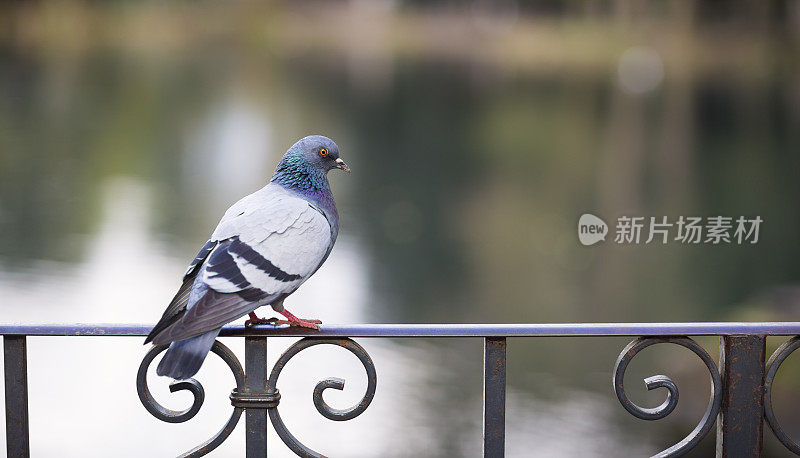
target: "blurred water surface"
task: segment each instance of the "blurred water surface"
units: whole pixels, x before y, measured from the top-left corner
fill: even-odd
[[[800,79],[797,36],[770,15],[743,26],[739,9],[721,24],[710,20],[702,2],[693,10],[598,13],[591,9],[541,14],[511,2],[498,9],[404,9],[393,3],[344,2],[337,7],[239,4],[224,10],[215,5],[88,5],[66,2],[3,8],[0,61],[0,320],[4,322],[155,322],[174,292],[184,269],[230,203],[265,184],[282,152],[299,137],[317,132],[335,138],[353,174],[330,173],[342,220],[340,238],[328,263],[286,303],[290,311],[332,323],[419,323],[797,320],[799,304]],[[314,350],[292,362],[283,378],[281,414],[300,441],[334,456],[477,456],[481,446],[481,343],[477,340],[362,340],[378,368],[378,389],[373,405],[355,421],[331,424],[311,409],[310,395],[317,380],[329,376],[346,377],[348,386],[330,402],[338,406],[357,400],[366,385],[356,359],[335,350]],[[643,403],[660,404],[662,395],[639,389],[641,377],[664,372],[679,381],[682,402],[670,419],[643,425],[619,407],[610,384],[612,366],[626,339],[513,339],[509,345],[508,455],[513,456],[614,456],[651,454],[688,434],[705,409],[707,381],[700,362],[679,349],[650,349],[631,366],[628,391]],[[206,386],[207,404],[196,419],[181,425],[160,424],[139,405],[132,383],[145,349],[136,338],[32,338],[29,342],[32,450],[36,456],[172,455],[192,447],[215,432],[228,414],[227,394],[233,383],[222,364],[210,359],[198,377]],[[762,216],[760,241],[755,245],[605,244],[583,248],[576,239],[576,222],[587,211],[613,222],[618,216]],[[799,379],[782,373],[779,405],[797,405]],[[240,457],[244,438],[240,428],[217,454]],[[784,423],[800,425],[797,409],[777,409]],[[158,396],[176,408],[189,398],[172,399],[161,381]],[[279,457],[288,453],[273,434],[269,450]],[[271,360],[291,342],[273,339]],[[715,357],[716,340],[699,339]],[[701,456],[714,448],[710,437],[697,452]],[[769,453],[782,454],[765,432]],[[225,339],[241,356],[241,341]]]

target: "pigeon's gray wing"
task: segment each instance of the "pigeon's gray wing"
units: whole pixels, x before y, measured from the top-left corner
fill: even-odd
[[[331,229],[326,218],[306,201],[282,189],[272,189],[268,186],[236,204],[229,210],[212,236],[218,243],[197,275],[197,281],[209,290],[196,302],[188,305],[183,316],[154,339],[157,344],[188,338],[219,327],[294,291],[317,269],[329,251],[332,243]]]
[[[217,241],[209,240],[203,247],[187,269],[184,275],[182,284],[163,314],[159,321],[147,337],[144,343],[146,344],[151,341],[158,334],[171,324],[178,320],[184,311],[187,305],[190,293],[196,277],[203,263],[218,243]]]

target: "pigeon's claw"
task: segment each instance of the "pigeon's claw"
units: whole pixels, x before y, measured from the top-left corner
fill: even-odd
[[[274,317],[268,318],[260,318],[253,312],[249,312],[249,318],[245,322],[245,327],[250,327],[261,324],[272,324],[270,325],[285,324],[280,322],[281,321]]]
[[[321,324],[321,320],[314,320],[298,319],[295,321],[289,321],[290,326],[297,326],[311,329],[316,330],[320,330],[319,324]]]
[[[279,312],[287,318],[287,323],[291,326],[296,326],[303,327],[316,330],[320,330],[319,326],[322,322],[321,320],[313,319],[306,319],[298,318],[285,309]]]
[[[245,322],[245,327],[250,327],[261,324],[280,325],[286,324],[290,326],[304,327],[310,329],[319,330],[319,326],[322,322],[321,320],[313,319],[304,319],[296,317],[296,316],[285,310],[280,312],[279,312],[287,318],[287,320],[280,320],[274,317],[268,318],[259,318],[254,312],[250,312],[249,317]]]

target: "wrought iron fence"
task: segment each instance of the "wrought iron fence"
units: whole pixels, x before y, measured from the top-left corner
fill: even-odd
[[[679,392],[675,383],[663,374],[645,378],[647,389],[666,388],[666,401],[654,408],[642,408],[628,399],[623,382],[628,364],[642,349],[666,342],[688,348],[700,358],[708,370],[710,387],[709,402],[701,421],[683,440],[655,456],[678,456],[693,448],[716,425],[716,456],[760,456],[762,448],[763,426],[765,420],[780,442],[793,453],[800,455],[800,445],[783,430],[775,416],[771,402],[773,382],[782,362],[800,346],[800,322],[777,323],[533,324],[496,325],[374,325],[325,326],[319,331],[265,325],[256,327],[230,326],[223,328],[220,336],[245,337],[245,368],[230,349],[217,341],[211,350],[226,363],[235,377],[236,385],[230,395],[233,412],[220,431],[207,441],[180,456],[203,456],[218,446],[231,434],[244,412],[246,427],[246,453],[248,457],[265,456],[267,449],[267,417],[283,442],[298,456],[320,457],[324,455],[305,446],[287,430],[279,414],[280,393],[278,387],[280,373],[289,360],[304,349],[318,345],[333,345],[347,349],[358,357],[367,374],[367,389],[359,403],[348,409],[334,409],[325,403],[321,394],[327,389],[342,389],[345,381],[335,378],[322,379],[314,388],[313,399],[318,412],[330,420],[345,421],[356,417],[367,409],[376,392],[377,372],[369,353],[352,338],[461,337],[481,338],[484,342],[483,454],[489,457],[503,457],[505,446],[506,343],[508,338],[543,337],[631,336],[636,338],[620,352],[612,373],[613,388],[622,406],[633,415],[643,420],[657,420],[668,416],[677,405]],[[151,327],[142,325],[0,325],[4,348],[5,393],[7,453],[9,457],[27,457],[29,452],[26,338],[30,336],[145,336]],[[147,368],[167,346],[155,346],[144,356],[137,375],[136,387],[143,406],[155,417],[166,422],[177,423],[189,420],[199,411],[205,396],[202,385],[194,379],[173,382],[170,391],[188,390],[194,397],[192,405],[182,412],[165,408],[153,398],[147,384]],[[267,338],[277,336],[303,337],[282,354],[267,377]],[[719,365],[691,336],[720,336]],[[766,340],[768,336],[791,336],[770,357],[766,361]]]

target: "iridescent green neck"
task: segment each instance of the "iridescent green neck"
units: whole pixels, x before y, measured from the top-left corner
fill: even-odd
[[[306,160],[301,152],[289,152],[284,156],[276,169],[271,181],[281,185],[288,189],[292,189],[304,193],[313,193],[330,189],[327,177],[325,171],[315,167],[311,167]]]
[[[326,171],[318,167],[314,167],[309,165],[302,152],[295,152],[291,151],[284,155],[273,176],[271,182],[276,184],[301,196],[307,201],[321,210],[330,224],[332,236],[334,241],[338,233],[339,217],[327,177]]]
[[[319,168],[310,166],[301,152],[290,152],[284,156],[276,169],[271,181],[287,189],[297,193],[323,210],[329,218],[338,221],[338,215],[328,180],[326,171]]]

